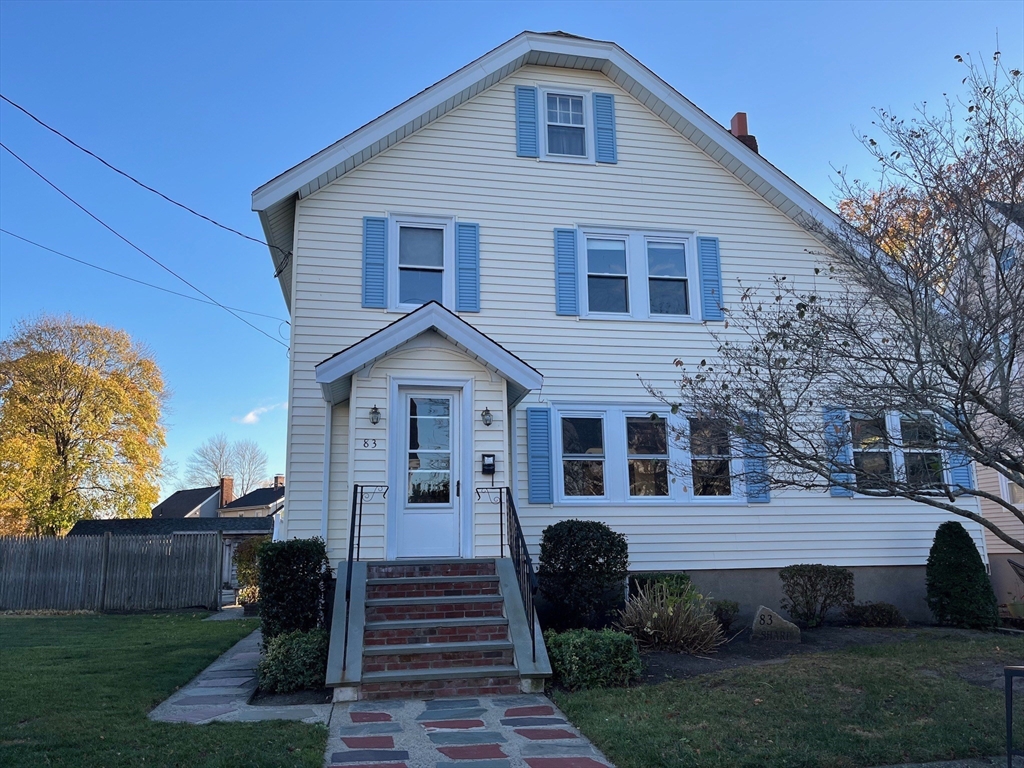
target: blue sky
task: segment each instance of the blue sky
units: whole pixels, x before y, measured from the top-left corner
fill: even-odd
[[[853,128],[868,129],[876,105],[904,113],[915,103],[955,91],[963,72],[954,54],[992,55],[997,38],[1007,64],[1024,64],[1024,0],[955,2],[475,3],[94,3],[2,1],[0,5],[0,91],[105,158],[176,199],[257,238],[262,236],[249,194],[261,184],[523,30],[562,30],[616,42],[724,125],[735,111],[745,111],[764,155],[821,200],[831,202],[833,165],[870,175],[870,167]],[[63,311],[125,329],[153,350],[170,389],[167,456],[181,464],[198,444],[215,433],[258,440],[270,456],[270,473],[285,471],[287,351],[221,310],[117,280],[0,234],[0,334],[7,335],[16,319]],[[4,104],[0,108],[0,139],[98,215],[222,303],[287,320],[266,249],[197,220],[111,173]],[[105,231],[5,154],[0,157],[0,226],[65,253],[184,293],[190,290]],[[248,317],[272,337],[287,338],[287,326],[272,318]]]

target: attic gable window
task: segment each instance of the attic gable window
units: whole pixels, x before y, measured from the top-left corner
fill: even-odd
[[[587,152],[586,131],[584,113],[584,97],[580,95],[553,93],[546,93],[546,116],[547,154],[586,158]]]

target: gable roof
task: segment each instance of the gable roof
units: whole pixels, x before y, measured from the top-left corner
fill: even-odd
[[[79,520],[67,535],[71,536],[92,535],[103,535],[108,532],[114,535],[168,535],[176,533],[194,533],[219,532],[235,534],[251,533],[256,534],[273,534],[274,519],[271,515],[266,517],[234,518],[157,518],[90,520]]]
[[[252,195],[252,209],[258,212],[285,299],[290,309],[291,263],[295,202],[313,193],[527,65],[535,65],[599,71],[624,89],[678,132],[786,215],[800,222],[808,218],[830,223],[838,221],[835,213],[741,141],[615,43],[589,39],[563,33],[538,33],[525,31],[258,188]]]
[[[501,375],[507,383],[510,407],[523,398],[529,391],[539,389],[543,383],[542,374],[471,325],[433,300],[315,366],[316,380],[320,385],[325,400],[333,405],[348,400],[351,389],[351,376],[360,369],[372,364],[399,346],[429,331],[434,331],[471,357]]]
[[[272,487],[258,488],[234,500],[220,509],[232,509],[254,507],[269,507],[284,497],[285,491],[284,486]]]
[[[177,491],[152,509],[152,518],[183,518],[212,497],[215,494],[219,493],[219,486],[187,489]]]

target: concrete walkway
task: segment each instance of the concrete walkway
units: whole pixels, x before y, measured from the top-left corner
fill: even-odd
[[[519,695],[515,696],[421,701],[410,700],[335,704],[331,719],[324,766],[342,768],[603,768],[612,765],[565,717],[550,700],[541,695]]]
[[[258,629],[239,642],[204,670],[193,680],[151,711],[148,718],[162,722],[182,722],[201,724],[218,721],[248,722],[266,720],[299,720],[310,723],[328,723],[331,715],[331,704],[300,706],[253,706],[248,703],[257,687],[256,668],[259,658],[260,633]]]

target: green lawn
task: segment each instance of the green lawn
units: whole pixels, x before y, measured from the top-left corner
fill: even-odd
[[[794,657],[781,664],[747,667],[649,687],[556,694],[556,701],[578,727],[598,745],[619,768],[700,767],[731,768],[796,767],[847,768],[1004,754],[1004,700],[1002,691],[967,682],[960,673],[977,673],[983,663],[1020,664],[1024,655],[1024,639],[1001,634],[961,633],[925,630],[913,641]],[[1024,738],[1024,719],[1015,719],[1015,731]]]
[[[157,723],[147,720],[147,712],[257,626],[255,621],[201,622],[202,614],[169,615],[0,617],[0,766],[105,766],[221,766],[228,768],[255,766],[321,766],[327,730],[320,726],[289,722],[219,723],[201,726]]]

